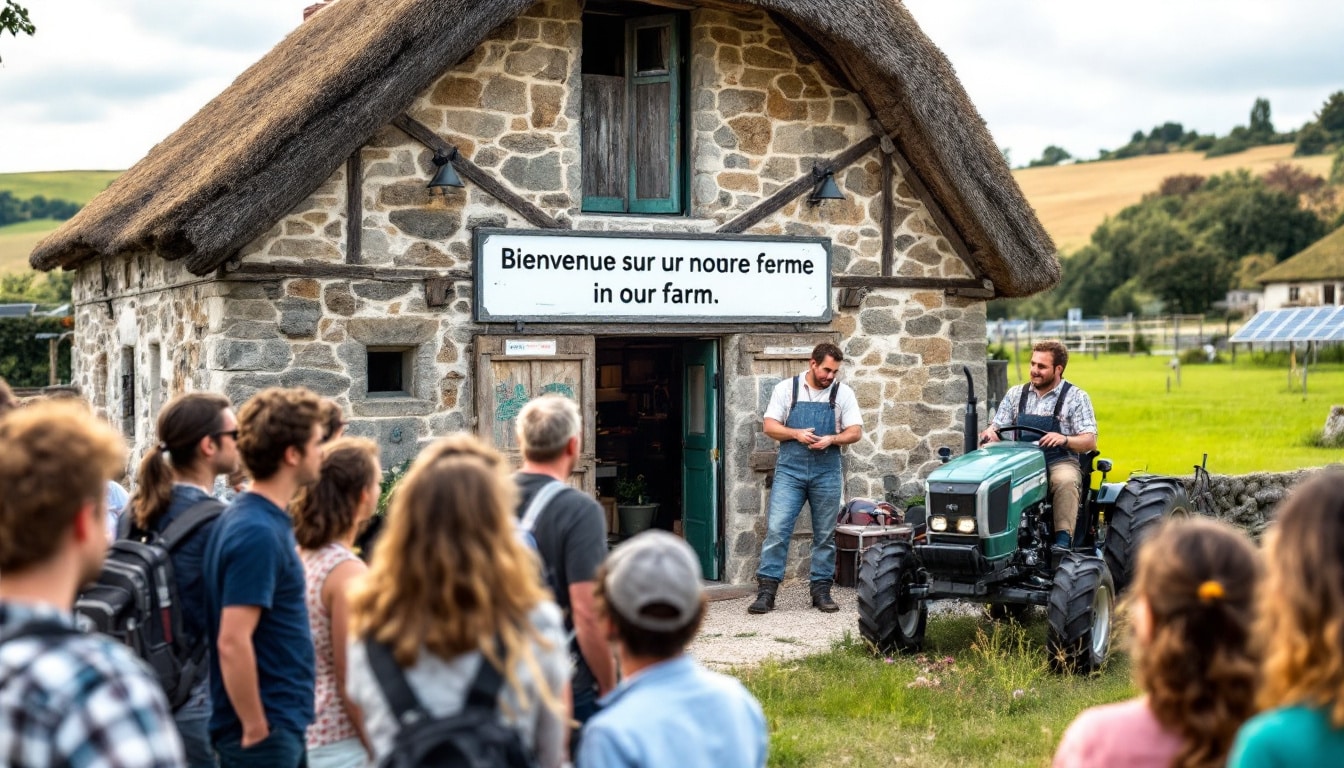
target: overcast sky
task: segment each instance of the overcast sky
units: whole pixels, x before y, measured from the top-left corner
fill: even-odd
[[[906,0],[917,21],[948,57],[1000,146],[1009,148],[1015,166],[1038,156],[1047,144],[1058,144],[1080,158],[1124,144],[1134,130],[1173,120],[1204,133],[1224,134],[1246,120],[1255,97],[1269,98],[1278,129],[1301,126],[1333,91],[1344,89],[1344,13],[1336,0]],[[132,165],[298,24],[306,0],[26,0],[38,35],[0,40],[0,172],[69,169],[123,169]]]

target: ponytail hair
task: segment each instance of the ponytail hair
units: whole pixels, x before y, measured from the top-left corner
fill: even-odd
[[[188,469],[199,457],[200,440],[207,437],[218,440],[216,434],[223,426],[223,411],[231,407],[228,399],[219,394],[199,392],[180,395],[171,400],[160,412],[156,429],[157,441],[144,455],[140,462],[135,493],[131,502],[135,526],[143,530],[150,530],[169,508],[176,471]]]
[[[1139,687],[1148,694],[1148,707],[1166,730],[1181,737],[1182,745],[1172,764],[1176,768],[1211,768],[1224,766],[1238,728],[1254,713],[1259,661],[1251,645],[1255,592],[1261,570],[1259,554],[1246,535],[1224,523],[1204,518],[1168,522],[1146,541],[1140,554],[1133,594],[1145,602],[1151,618],[1150,634],[1136,652],[1135,674]]]

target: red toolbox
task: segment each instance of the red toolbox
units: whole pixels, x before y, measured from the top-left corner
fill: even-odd
[[[911,541],[913,536],[913,527],[907,524],[893,525],[871,525],[841,524],[836,527],[835,537],[837,552],[835,583],[840,586],[853,587],[857,585],[859,565],[865,551],[880,542],[895,540]]]

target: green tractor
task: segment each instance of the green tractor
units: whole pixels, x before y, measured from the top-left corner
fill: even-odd
[[[1196,465],[1195,505],[1191,503],[1180,478],[1148,475],[1134,476],[1126,483],[1106,483],[1112,464],[1094,451],[1082,456],[1083,484],[1072,547],[1051,547],[1053,514],[1043,451],[1032,441],[1044,433],[1028,426],[1003,428],[1004,441],[978,447],[976,402],[969,369],[964,368],[968,383],[964,454],[954,459],[946,447],[939,452],[944,462],[925,481],[925,505],[907,510],[907,523],[926,528],[922,539],[882,542],[864,552],[858,575],[859,634],[881,653],[918,651],[922,648],[930,601],[952,599],[988,605],[991,616],[998,619],[1019,619],[1035,606],[1045,607],[1048,624],[1047,648],[1053,670],[1089,674],[1103,663],[1109,651],[1115,599],[1132,582],[1137,550],[1159,521],[1208,510],[1208,476],[1202,465]],[[1099,489],[1091,489],[1093,472],[1102,473]]]

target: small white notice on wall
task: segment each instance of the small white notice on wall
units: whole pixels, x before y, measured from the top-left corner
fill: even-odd
[[[554,339],[542,340],[518,339],[508,339],[505,343],[505,356],[554,356],[557,352],[557,343]]]
[[[574,321],[641,322],[825,322],[831,318],[830,240],[822,238],[644,233],[559,233],[554,230],[510,230],[481,228],[475,231],[475,319],[484,322],[563,322]]]

